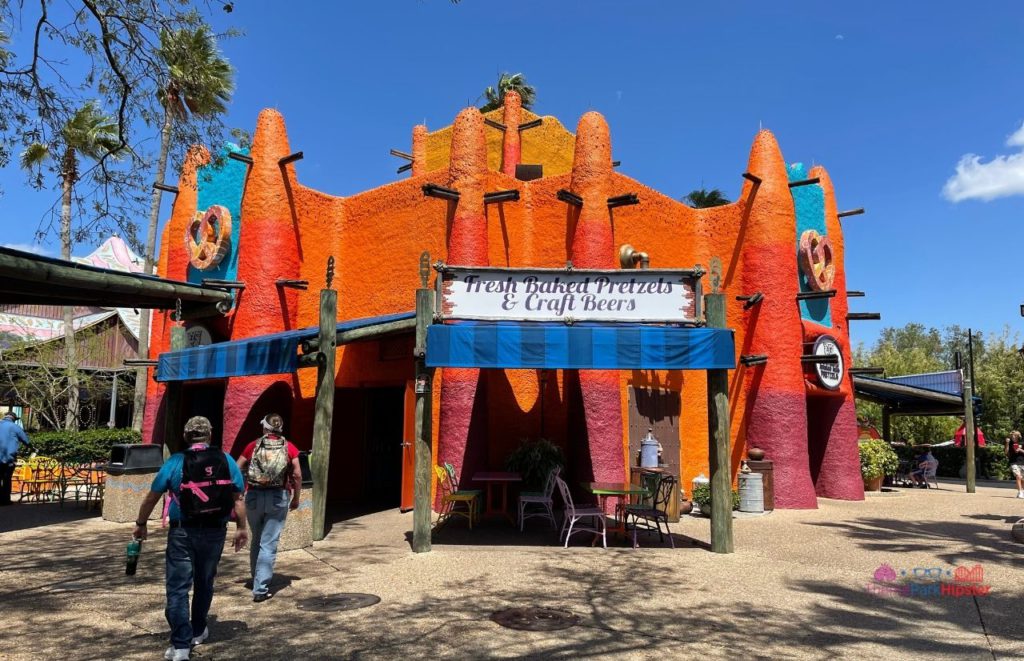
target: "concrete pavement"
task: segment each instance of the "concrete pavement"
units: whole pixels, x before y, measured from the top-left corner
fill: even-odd
[[[1010,524],[1024,515],[1024,504],[1007,485],[986,485],[970,496],[961,485],[945,483],[940,490],[904,490],[860,503],[819,500],[819,510],[775,512],[763,517],[735,519],[736,554],[725,556],[708,553],[709,520],[690,517],[673,526],[678,548],[673,551],[650,536],[636,552],[620,541],[606,551],[577,536],[568,550],[556,546],[556,535],[535,519],[523,535],[496,521],[471,532],[458,520],[437,533],[431,554],[412,555],[407,540],[412,515],[390,510],[335,523],[327,539],[309,549],[279,554],[274,599],[254,605],[242,582],[248,577],[247,553],[224,553],[213,606],[210,642],[195,649],[193,659],[292,658],[296,657],[374,659],[439,657],[461,659],[508,658],[854,658],[1003,659],[1024,658],[1022,546],[1010,538]],[[105,522],[73,506],[21,505],[0,509],[0,597],[4,618],[0,658],[160,659],[168,641],[163,612],[163,532],[157,526],[144,549],[137,576],[123,576],[124,551],[132,526]],[[879,596],[868,591],[875,571],[885,562],[897,572],[981,564],[992,593],[978,597]],[[549,606],[579,615],[580,626],[548,633],[509,630],[490,621],[491,612],[515,606]],[[379,604],[359,610],[319,613],[307,609],[320,596],[365,592],[382,598]]]

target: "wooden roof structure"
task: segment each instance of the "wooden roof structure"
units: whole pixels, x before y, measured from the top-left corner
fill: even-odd
[[[125,307],[159,309],[174,309],[180,299],[183,317],[200,317],[226,313],[231,307],[232,295],[229,289],[163,279],[155,276],[119,271],[52,258],[0,246],[0,303],[35,303],[53,305],[93,305],[105,307]]]

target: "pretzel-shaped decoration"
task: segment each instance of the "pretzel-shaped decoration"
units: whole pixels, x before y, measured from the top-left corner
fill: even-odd
[[[806,276],[811,289],[818,291],[826,291],[832,289],[835,275],[835,268],[831,243],[827,237],[820,235],[816,230],[810,229],[801,233],[800,242],[799,260],[801,269]]]
[[[219,205],[212,205],[203,213],[197,212],[196,216],[186,229],[185,238],[185,246],[189,256],[190,265],[200,270],[208,270],[217,266],[231,248],[232,221],[230,212],[224,207]]]

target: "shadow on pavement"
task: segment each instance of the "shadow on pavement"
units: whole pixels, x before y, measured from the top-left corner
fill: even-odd
[[[69,501],[61,507],[60,503],[15,503],[8,506],[0,507],[0,533],[10,532],[87,519],[101,517],[101,512],[97,509],[86,509],[84,502],[79,504]]]

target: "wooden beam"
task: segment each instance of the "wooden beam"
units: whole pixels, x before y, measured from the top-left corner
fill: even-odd
[[[415,384],[414,494],[413,551],[417,554],[431,551],[431,487],[433,483],[432,432],[432,390],[433,370],[426,366],[427,331],[433,320],[435,297],[434,291],[427,286],[429,273],[429,254],[425,252],[421,256],[421,286],[416,293]]]
[[[809,185],[820,184],[820,177],[815,177],[806,179],[794,181],[789,183],[788,186],[791,188],[799,187]]]
[[[583,207],[583,201],[581,197],[565,189],[559,189],[556,194],[557,198],[562,201],[578,207]]]
[[[311,470],[313,481],[313,540],[321,540],[325,537],[326,502],[335,392],[335,369],[337,322],[337,292],[332,289],[323,289],[320,294],[319,332],[318,339],[322,354],[325,358],[318,366],[318,378],[316,390],[311,460]]]
[[[708,434],[711,501],[711,551],[718,553],[733,553],[732,490],[730,455],[730,430],[728,369],[707,370]],[[723,294],[706,294],[704,298],[707,328],[726,328],[726,306]]]
[[[847,314],[847,321],[881,320],[881,313],[856,313],[852,312]]]
[[[863,214],[865,213],[865,208],[858,208],[851,210],[838,212],[837,217],[840,218]]]
[[[882,438],[887,442],[892,442],[891,435],[891,420],[890,411],[887,406],[883,406],[882,411]]]
[[[287,165],[295,162],[304,158],[304,154],[302,151],[298,151],[281,158],[278,160],[279,167],[283,167]]]
[[[507,129],[506,125],[490,119],[488,118],[484,118],[484,123],[488,126],[502,131],[506,131]]]

